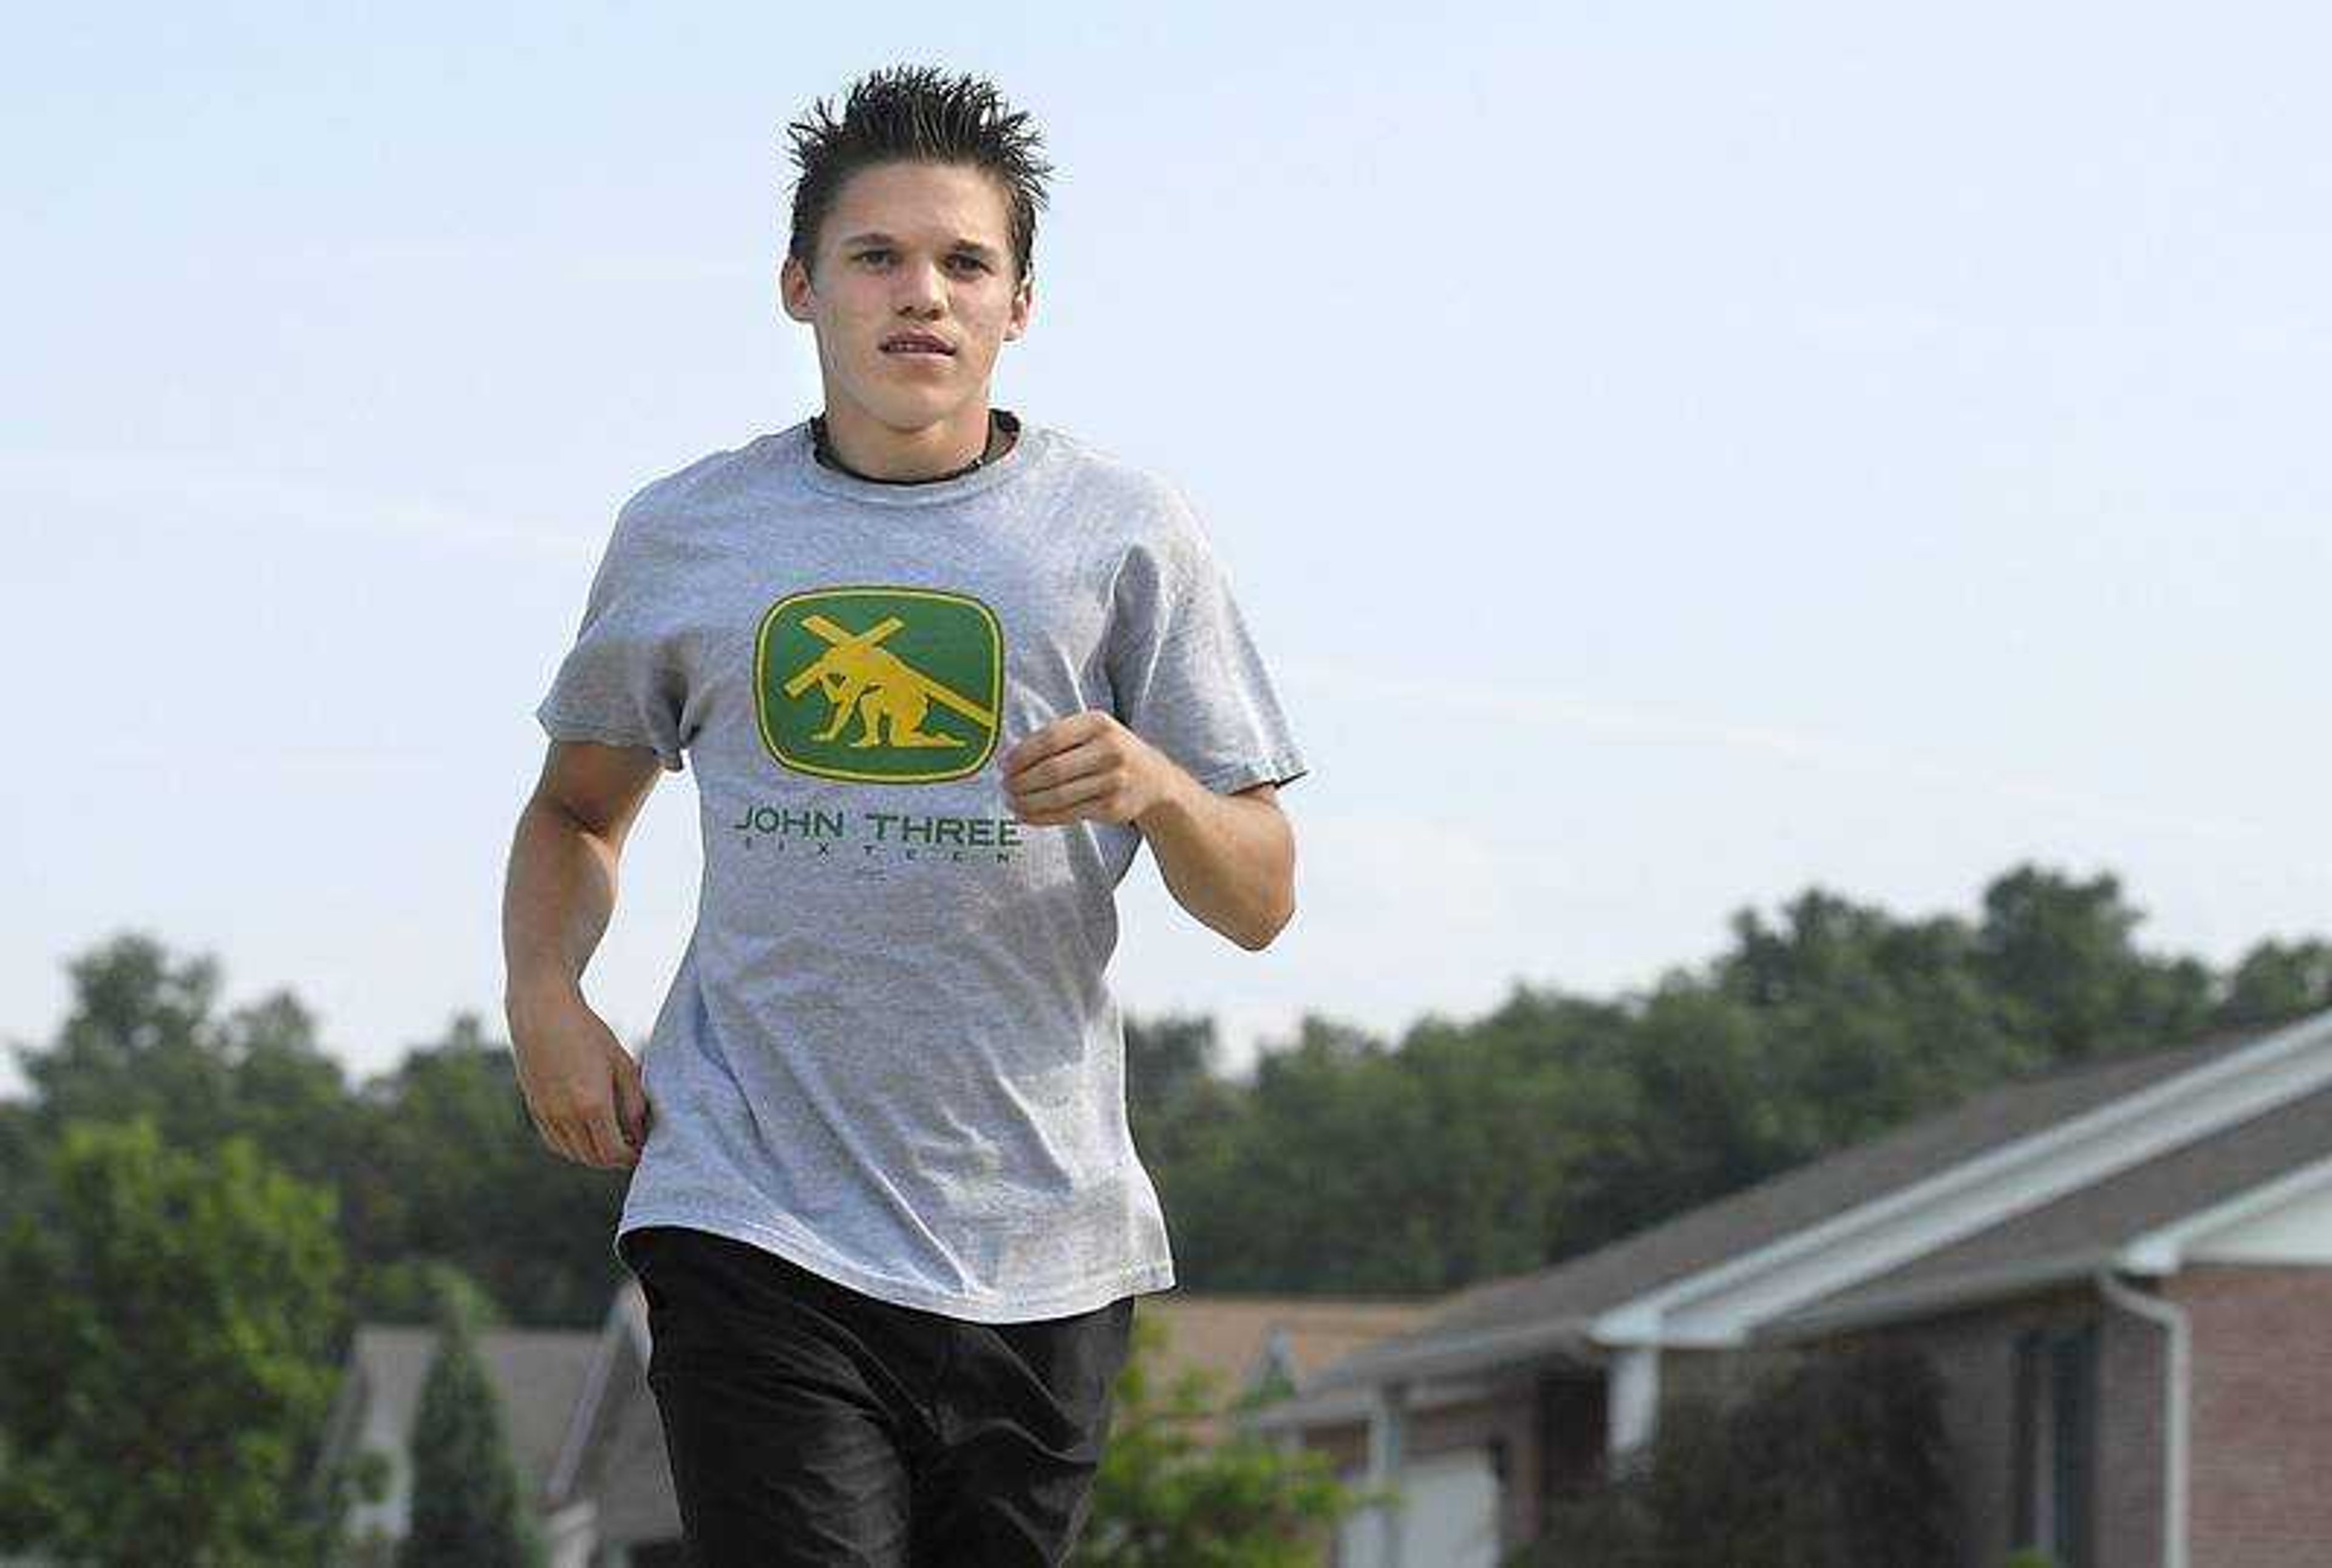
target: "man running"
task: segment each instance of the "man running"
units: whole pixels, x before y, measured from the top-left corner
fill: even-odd
[[[1049,171],[1030,123],[980,80],[906,66],[874,72],[788,128],[799,171],[779,289],[786,314],[814,330],[824,413],[701,459],[640,489],[617,513],[577,636],[536,714],[551,745],[511,848],[504,909],[508,1017],[522,1093],[543,1142],[570,1161],[632,1171],[614,1248],[648,1302],[654,1391],[690,1552],[702,1564],[1059,1564],[1085,1523],[1138,1296],[1174,1286],[1165,1220],[1127,1130],[1122,1019],[1104,977],[1118,933],[1113,892],[1145,842],[1179,904],[1244,949],[1265,948],[1294,913],[1294,837],[1275,790],[1307,771],[1221,564],[1177,488],[1066,433],[990,405],[996,358],[1029,323],[1036,217]],[[656,777],[691,763],[697,777],[704,867],[696,923],[639,1065],[588,1006],[579,980],[612,915],[622,843]]]

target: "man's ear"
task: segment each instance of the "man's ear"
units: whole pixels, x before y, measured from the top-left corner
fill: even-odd
[[[1023,278],[1015,292],[1004,337],[1006,340],[1018,340],[1024,333],[1033,311],[1035,282],[1033,272]]]
[[[809,273],[798,259],[789,253],[783,260],[779,270],[779,282],[781,307],[788,317],[798,321],[810,321],[808,300],[813,289]]]

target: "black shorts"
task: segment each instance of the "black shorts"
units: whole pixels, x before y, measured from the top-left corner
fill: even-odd
[[[780,1565],[993,1568],[1063,1564],[1084,1524],[1108,1432],[1114,1382],[1131,1351],[1132,1296],[1069,1317],[1007,1324],[973,1323],[868,1297],[750,1243],[692,1228],[658,1225],[626,1232],[616,1245],[646,1299],[652,1345],[647,1381],[659,1410],[690,1558],[700,1568],[777,1568]]]

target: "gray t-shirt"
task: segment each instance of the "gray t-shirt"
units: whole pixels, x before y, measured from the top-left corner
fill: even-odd
[[[704,862],[695,927],[643,1056],[651,1124],[616,1234],[658,1223],[707,1229],[762,1248],[863,1294],[962,1319],[999,1324],[1068,1315],[1175,1283],[1163,1214],[1127,1131],[1122,1018],[1103,974],[1118,936],[1113,894],[1142,841],[1131,825],[1017,823],[1002,787],[1001,754],[1048,722],[1102,708],[1219,793],[1307,772],[1223,568],[1178,489],[1061,431],[1027,422],[1010,450],[965,475],[916,485],[874,483],[816,463],[807,420],[650,483],[618,512],[579,631],[536,716],[552,738],[655,748],[668,770],[693,761]]]

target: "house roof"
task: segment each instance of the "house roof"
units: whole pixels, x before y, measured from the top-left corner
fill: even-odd
[[[1424,1324],[1347,1355],[1303,1386],[1301,1397],[1272,1410],[1267,1426],[1350,1417],[1359,1388],[1391,1379],[1448,1375],[1535,1360],[1601,1361],[1603,1350],[1587,1334],[1597,1317],[1671,1282],[1713,1268],[1922,1180],[2260,1042],[2278,1030],[2255,1028],[2219,1033],[2177,1047],[2021,1076],[1866,1142],[1832,1152],[1591,1252],[1530,1274],[1489,1281],[1457,1293]]]
[[[1761,1324],[1754,1337],[1779,1342],[1914,1312],[1989,1299],[2027,1284],[2112,1267],[2127,1248],[2198,1210],[2238,1197],[2332,1154],[2332,1086],[2275,1107],[1931,1252],[1849,1289],[1830,1294]]]
[[[1440,1300],[1402,1302],[1350,1298],[1214,1295],[1177,1290],[1137,1297],[1136,1315],[1143,1321],[1162,1321],[1166,1334],[1152,1373],[1152,1388],[1162,1395],[1191,1371],[1209,1376],[1218,1409],[1236,1400],[1265,1376],[1271,1359],[1279,1359],[1298,1386],[1326,1366],[1370,1343],[1417,1325],[1431,1315]],[[1225,1435],[1225,1421],[1218,1415],[1195,1423],[1202,1442]]]
[[[564,1506],[582,1483],[587,1466],[607,1444],[607,1432],[622,1420],[626,1400],[614,1385],[633,1381],[643,1390],[651,1350],[647,1302],[637,1278],[627,1268],[619,1281],[569,1412],[567,1429],[559,1443],[541,1495],[550,1506]]]
[[[476,1335],[478,1356],[499,1401],[509,1446],[529,1497],[539,1497],[550,1477],[600,1335],[589,1331],[480,1327]],[[435,1329],[421,1326],[367,1324],[357,1327],[349,1356],[365,1393],[369,1418],[408,1441],[417,1413],[423,1387],[438,1338]]]
[[[1262,1358],[1275,1334],[1280,1338],[1291,1374],[1300,1379],[1366,1344],[1415,1326],[1432,1315],[1440,1300],[1402,1302],[1333,1297],[1256,1296],[1190,1293],[1179,1290],[1136,1298],[1140,1315],[1163,1320],[1168,1336],[1161,1351],[1161,1370],[1168,1379],[1193,1366],[1220,1373],[1230,1387],[1239,1387],[1262,1370]]]

